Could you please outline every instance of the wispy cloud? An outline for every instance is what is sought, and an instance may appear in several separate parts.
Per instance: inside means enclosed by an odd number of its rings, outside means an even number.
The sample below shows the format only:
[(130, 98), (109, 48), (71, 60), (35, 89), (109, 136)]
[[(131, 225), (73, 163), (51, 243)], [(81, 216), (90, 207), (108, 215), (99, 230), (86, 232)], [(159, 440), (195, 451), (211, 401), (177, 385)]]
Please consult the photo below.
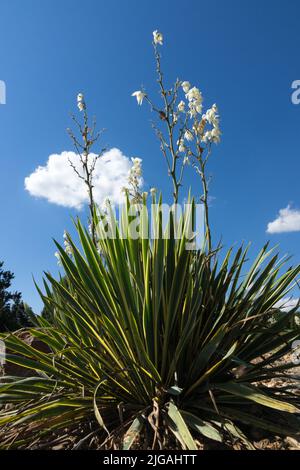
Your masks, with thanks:
[[(70, 166), (69, 158), (80, 172), (79, 157), (75, 152), (65, 151), (60, 154), (54, 154), (50, 155), (45, 166), (40, 166), (31, 174), (25, 178), (25, 189), (33, 196), (46, 199), (50, 202), (58, 205), (80, 209), (88, 202), (88, 198), (85, 184), (78, 177)], [(122, 187), (126, 186), (127, 180), (128, 172), (132, 164), (130, 159), (123, 155), (119, 149), (113, 148), (105, 153), (102, 157), (98, 159), (95, 167), (93, 185), (94, 183), (94, 194), (96, 202), (101, 205), (107, 196), (113, 205), (121, 203), (124, 197), (122, 193)]]
[(300, 210), (292, 209), (289, 204), (286, 208), (280, 210), (277, 218), (273, 221), (268, 224), (267, 229), (267, 233), (274, 234), (274, 233), (293, 232), (300, 231)]

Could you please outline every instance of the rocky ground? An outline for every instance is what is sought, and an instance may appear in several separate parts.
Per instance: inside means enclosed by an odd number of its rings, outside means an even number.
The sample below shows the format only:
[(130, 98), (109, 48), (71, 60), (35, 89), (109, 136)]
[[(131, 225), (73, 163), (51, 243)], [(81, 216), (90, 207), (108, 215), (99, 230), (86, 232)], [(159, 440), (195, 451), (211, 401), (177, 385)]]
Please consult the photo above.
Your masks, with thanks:
[[(63, 434), (57, 435), (53, 434), (51, 438), (47, 440), (39, 440), (36, 442), (32, 442), (29, 448), (33, 450), (38, 449), (64, 450), (71, 449), (99, 449), (101, 443), (98, 439), (97, 434), (98, 430), (93, 429), (90, 424), (90, 430), (76, 428), (74, 431), (70, 429), (65, 429)], [(259, 450), (300, 450), (300, 438), (291, 437), (269, 436), (256, 429), (250, 429), (247, 433), (255, 448)], [(285, 387), (292, 383), (292, 378), (299, 378), (299, 387), (298, 391), (300, 399), (300, 365), (288, 370), (281, 379), (278, 378), (263, 382), (266, 387)], [(239, 443), (232, 443), (222, 444), (216, 443), (204, 438), (197, 441), (196, 440), (199, 450), (226, 450), (231, 449), (242, 450), (243, 446)], [(281, 365), (285, 362), (291, 362), (291, 355), (287, 355), (275, 365)], [(2, 429), (3, 435), (0, 428), (0, 442), (9, 437), (6, 430)], [(82, 434), (82, 440), (78, 443), (78, 435)], [(173, 443), (170, 448), (176, 449), (176, 442)], [(135, 448), (141, 448), (137, 441)], [(299, 433), (300, 431), (300, 416), (299, 418)], [(7, 409), (11, 405), (6, 405)], [(10, 373), (15, 372), (10, 370)]]

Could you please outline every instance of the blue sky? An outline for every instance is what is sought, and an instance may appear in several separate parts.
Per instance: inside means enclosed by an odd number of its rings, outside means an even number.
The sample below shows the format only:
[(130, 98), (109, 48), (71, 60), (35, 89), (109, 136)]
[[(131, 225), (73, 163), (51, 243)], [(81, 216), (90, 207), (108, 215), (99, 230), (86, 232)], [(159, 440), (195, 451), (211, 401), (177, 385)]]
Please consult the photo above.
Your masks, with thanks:
[[(297, 0), (242, 0), (179, 1), (155, 0), (88, 0), (84, 1), (68, 0), (2, 0), (0, 6), (0, 80), (5, 81), (7, 89), (6, 105), (0, 105), (0, 192), (1, 204), (0, 257), (16, 276), (14, 287), (22, 292), (24, 299), (38, 311), (41, 304), (32, 281), (33, 274), (39, 283), (43, 270), (58, 271), (52, 237), (61, 240), (64, 228), (71, 229), (71, 219), (78, 211), (64, 208), (34, 197), (24, 190), (24, 179), (40, 165), (45, 165), (50, 154), (73, 149), (65, 129), (70, 125), (69, 112), (76, 109), (75, 99), (78, 92), (84, 92), (90, 108), (97, 116), (100, 127), (107, 128), (103, 143), (118, 148), (128, 157), (137, 156), (142, 157), (146, 187), (157, 186), (167, 195), (171, 191), (164, 163), (151, 128), (149, 110), (146, 106), (138, 107), (130, 94), (143, 84), (152, 95), (156, 93), (153, 53), (151, 43), (153, 29), (159, 29), (164, 33), (163, 67), (170, 82), (177, 77), (191, 82), (200, 88), (205, 98), (205, 107), (217, 102), (221, 116), (222, 142), (214, 151), (210, 166), (212, 177), (211, 194), (214, 198), (211, 210), (214, 239), (222, 238), (225, 247), (244, 241), (253, 241), (253, 253), (269, 238), (273, 244), (280, 243), (280, 252), (291, 253), (295, 263), (300, 261), (299, 232), (266, 234), (267, 224), (276, 218), (279, 210), (290, 204), (296, 209), (300, 208), (299, 185), (300, 107), (291, 103), (291, 83), (300, 78), (299, 45), (300, 33), (299, 26), (300, 4)], [(199, 191), (197, 180), (191, 175), (185, 179), (185, 189), (191, 184), (196, 195)]]

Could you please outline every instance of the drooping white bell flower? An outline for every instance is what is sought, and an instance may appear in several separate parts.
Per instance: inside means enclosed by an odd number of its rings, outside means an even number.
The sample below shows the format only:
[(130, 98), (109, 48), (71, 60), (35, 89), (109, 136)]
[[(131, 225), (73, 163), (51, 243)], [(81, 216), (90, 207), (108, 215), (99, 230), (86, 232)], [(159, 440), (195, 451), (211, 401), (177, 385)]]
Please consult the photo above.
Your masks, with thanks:
[(181, 139), (177, 141), (177, 143), (178, 149), (180, 153), (184, 153), (186, 150), (185, 143), (184, 145), (184, 140), (182, 137)]
[(142, 105), (143, 99), (145, 98), (146, 94), (140, 90), (133, 92), (131, 96), (136, 97), (138, 105)]
[(202, 95), (200, 91), (197, 87), (193, 87), (188, 90), (186, 94), (186, 99), (187, 97), (188, 101), (192, 101), (194, 100), (198, 102), (202, 103), (203, 100)]
[(214, 125), (214, 127), (218, 127), (219, 121), (219, 117), (217, 113), (219, 111), (215, 103), (212, 107), (213, 108), (208, 109), (205, 114), (204, 117), (210, 124)]
[(153, 38), (154, 44), (164, 45), (163, 44), (163, 37), (162, 33), (157, 30), (156, 30), (154, 31), (153, 32)]
[(57, 259), (57, 264), (60, 266), (62, 266), (61, 260), (61, 256), (59, 252), (57, 250), (54, 254), (54, 255)]
[(220, 141), (221, 131), (218, 129), (220, 128), (214, 127), (211, 132), (211, 140), (215, 143), (219, 143)]
[(142, 161), (143, 160), (137, 157), (132, 157), (131, 159), (134, 166), (140, 166)]
[(211, 141), (211, 131), (206, 131), (203, 136), (201, 140), (202, 142), (207, 143), (209, 141)]
[(142, 159), (135, 157), (136, 158), (131, 158), (131, 160), (133, 164), (130, 170), (129, 171), (129, 180), (131, 179), (140, 178), (142, 175)]
[(194, 137), (193, 136), (192, 132), (188, 129), (187, 129), (184, 134), (184, 138), (188, 141), (192, 141)]
[(190, 84), (188, 81), (183, 81), (181, 85), (184, 92), (185, 93), (187, 93), (189, 90), (191, 85)]
[(77, 96), (77, 105), (80, 111), (83, 111), (85, 108), (84, 95), (81, 93), (80, 92)]
[(185, 110), (185, 102), (182, 100), (181, 100), (178, 105), (177, 107), (179, 112), (184, 112)]
[(71, 245), (69, 241), (68, 235), (66, 231), (64, 231), (63, 237), (64, 241), (65, 251), (69, 256), (73, 254), (73, 250)]
[(197, 113), (201, 114), (202, 112), (203, 107), (201, 102), (196, 102), (195, 104), (195, 108), (197, 112)]

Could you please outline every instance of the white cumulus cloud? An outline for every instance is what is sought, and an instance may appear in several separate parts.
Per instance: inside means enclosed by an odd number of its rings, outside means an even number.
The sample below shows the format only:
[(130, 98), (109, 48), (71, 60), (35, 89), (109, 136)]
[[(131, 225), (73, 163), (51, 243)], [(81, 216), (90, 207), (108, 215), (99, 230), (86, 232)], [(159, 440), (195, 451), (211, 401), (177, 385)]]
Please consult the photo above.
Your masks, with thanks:
[(267, 229), (267, 233), (274, 234), (274, 233), (293, 232), (300, 231), (300, 210), (292, 209), (289, 204), (286, 208), (280, 210), (277, 218), (273, 221), (268, 224)]
[[(88, 197), (85, 183), (75, 173), (70, 165), (69, 160), (73, 163), (80, 173), (82, 173), (79, 161), (79, 157), (75, 152), (69, 151), (64, 151), (60, 154), (54, 154), (50, 155), (45, 166), (40, 166), (36, 168), (34, 172), (25, 178), (25, 188), (32, 196), (44, 198), (51, 202), (62, 206), (80, 209), (88, 202)], [(131, 160), (124, 155), (119, 149), (114, 148), (104, 153), (98, 160), (95, 167), (93, 180), (95, 200), (100, 206), (106, 198), (109, 198), (112, 204), (118, 204), (122, 202), (124, 198), (122, 188), (127, 185), (127, 181), (128, 173), (132, 165)], [(91, 154), (90, 160), (96, 155)]]

